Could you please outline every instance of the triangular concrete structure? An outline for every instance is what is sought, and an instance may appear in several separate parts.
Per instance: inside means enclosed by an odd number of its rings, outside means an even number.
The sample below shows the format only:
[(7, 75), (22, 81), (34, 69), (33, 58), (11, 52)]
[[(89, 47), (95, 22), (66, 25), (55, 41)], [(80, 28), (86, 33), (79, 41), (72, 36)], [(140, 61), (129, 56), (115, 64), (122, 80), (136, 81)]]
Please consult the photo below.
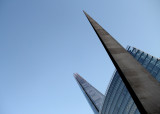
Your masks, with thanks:
[(150, 73), (124, 49), (119, 43), (94, 20), (86, 13), (84, 12), (89, 21), (99, 38), (116, 68), (126, 86), (132, 97), (138, 108), (140, 112), (140, 113), (145, 114), (145, 113), (150, 114), (160, 114), (160, 84), (156, 79), (152, 77)]

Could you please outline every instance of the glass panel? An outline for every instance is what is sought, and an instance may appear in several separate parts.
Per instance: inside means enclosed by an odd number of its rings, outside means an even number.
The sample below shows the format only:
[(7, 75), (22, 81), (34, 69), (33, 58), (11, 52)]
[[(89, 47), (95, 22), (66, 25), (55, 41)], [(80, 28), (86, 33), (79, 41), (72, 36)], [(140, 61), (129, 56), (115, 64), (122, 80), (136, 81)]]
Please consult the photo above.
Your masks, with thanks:
[(131, 53), (132, 53), (133, 49), (133, 47), (129, 47), (131, 48), (128, 48), (128, 52)]
[(135, 58), (137, 61), (143, 52), (142, 51), (138, 51), (135, 57)]
[(123, 114), (128, 114), (130, 110), (130, 109), (133, 104), (134, 103), (132, 98), (130, 96), (130, 98), (124, 111)]
[(156, 62), (157, 62), (157, 59), (153, 57), (152, 58), (150, 62), (147, 67), (147, 70), (150, 72), (153, 68), (154, 67)]
[(134, 56), (135, 56), (138, 50), (135, 48), (133, 49), (131, 54)]
[(156, 78), (160, 83), (160, 70), (159, 70), (157, 75)]
[(146, 53), (142, 53), (141, 57), (137, 60), (142, 64), (144, 61), (147, 55)]
[(121, 104), (120, 109), (118, 113), (121, 114), (123, 114), (123, 112), (125, 109), (128, 102), (128, 101), (131, 97), (127, 89), (126, 90), (127, 92), (124, 98), (122, 103)]
[(148, 67), (147, 66), (150, 61), (152, 57), (153, 56), (148, 55), (146, 59), (144, 60), (143, 65), (144, 67)]
[(120, 84), (116, 93), (113, 101), (112, 102), (110, 110), (109, 109), (109, 114), (112, 114), (115, 109), (116, 104), (117, 106), (117, 101), (118, 101), (120, 96), (122, 92), (122, 90), (124, 86), (122, 85), (124, 85), (121, 79), (121, 84)]
[(140, 114), (139, 110), (137, 108), (136, 111), (134, 114)]
[(113, 79), (107, 92), (107, 94), (105, 98), (105, 101), (104, 101), (102, 113), (104, 114), (105, 113), (107, 109), (109, 109), (108, 105), (109, 103), (110, 98), (112, 98), (112, 94), (116, 85), (118, 80), (119, 80), (120, 77), (117, 71), (116, 71), (114, 75)]
[(123, 86), (122, 84), (123, 88), (123, 90), (121, 90), (121, 93), (116, 103), (116, 107), (115, 105), (114, 110), (113, 114), (117, 114), (119, 111), (121, 107), (122, 102), (127, 92), (126, 93), (126, 88), (123, 82)]
[(122, 81), (120, 77), (119, 76), (118, 74), (119, 79), (118, 80), (116, 84), (115, 82), (115, 87), (114, 88), (111, 96), (108, 102), (105, 113), (108, 113), (109, 110), (112, 106), (111, 105), (116, 95), (116, 93), (121, 82)]
[(130, 110), (129, 114), (134, 114), (136, 112), (137, 106), (135, 104), (134, 102)]

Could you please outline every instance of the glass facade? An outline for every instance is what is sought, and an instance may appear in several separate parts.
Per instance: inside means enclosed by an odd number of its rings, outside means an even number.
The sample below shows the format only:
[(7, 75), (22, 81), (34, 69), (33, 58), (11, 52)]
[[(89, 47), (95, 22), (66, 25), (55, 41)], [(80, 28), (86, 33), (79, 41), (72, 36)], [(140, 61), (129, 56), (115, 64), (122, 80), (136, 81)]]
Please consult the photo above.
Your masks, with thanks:
[[(106, 94), (100, 114), (138, 114), (140, 113), (137, 108), (131, 96), (122, 80), (117, 71), (115, 71), (115, 72), (109, 86), (107, 91)], [(153, 77), (155, 77), (160, 83), (160, 60), (144, 52), (133, 47), (128, 46), (127, 49), (128, 52), (143, 66), (151, 73)]]
[[(109, 85), (105, 96), (102, 94), (85, 80), (79, 75), (78, 74), (74, 74), (75, 77), (86, 98), (89, 103), (95, 114), (140, 114), (140, 113), (131, 96), (117, 71), (115, 71)], [(128, 46), (127, 49), (127, 50), (143, 67), (147, 69), (147, 71), (151, 73), (152, 76), (160, 82), (160, 59), (154, 57), (140, 50), (133, 47)]]
[(104, 100), (104, 95), (101, 93), (90, 84), (78, 74), (74, 74), (74, 76), (78, 83), (86, 98), (90, 105), (92, 109), (95, 114), (98, 114)]

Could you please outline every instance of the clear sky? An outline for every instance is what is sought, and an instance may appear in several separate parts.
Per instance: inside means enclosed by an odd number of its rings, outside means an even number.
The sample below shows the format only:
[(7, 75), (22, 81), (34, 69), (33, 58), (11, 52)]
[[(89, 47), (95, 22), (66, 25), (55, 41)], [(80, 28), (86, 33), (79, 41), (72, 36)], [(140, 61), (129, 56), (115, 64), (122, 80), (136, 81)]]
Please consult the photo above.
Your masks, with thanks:
[(114, 67), (98, 38), (82, 11), (83, 9), (92, 17), (125, 47), (129, 45), (136, 47), (156, 57), (160, 57), (160, 1), (158, 0), (0, 0), (0, 114), (93, 114), (91, 109), (74, 78), (73, 73), (77, 72), (100, 91), (104, 94), (106, 90), (109, 81), (114, 71)]

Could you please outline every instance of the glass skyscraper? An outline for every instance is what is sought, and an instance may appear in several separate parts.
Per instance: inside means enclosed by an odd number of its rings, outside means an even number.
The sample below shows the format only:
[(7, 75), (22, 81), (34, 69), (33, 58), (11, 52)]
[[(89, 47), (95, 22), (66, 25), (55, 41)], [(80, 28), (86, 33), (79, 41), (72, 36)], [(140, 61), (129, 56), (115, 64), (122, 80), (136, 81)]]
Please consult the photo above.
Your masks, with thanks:
[[(130, 94), (117, 71), (115, 71), (110, 82), (110, 84), (107, 90), (105, 95), (103, 95), (80, 76), (77, 74), (75, 74), (75, 77), (87, 99), (93, 110), (95, 114), (138, 114), (140, 113), (137, 107)], [(136, 48), (129, 46), (128, 45), (127, 50), (148, 72), (150, 72), (153, 77), (160, 82), (160, 59), (154, 57)]]
[(104, 95), (101, 93), (91, 85), (84, 79), (78, 74), (74, 74), (75, 78), (77, 81), (77, 82), (79, 85), (87, 100), (95, 114), (98, 114), (102, 105), (102, 104), (104, 100)]

